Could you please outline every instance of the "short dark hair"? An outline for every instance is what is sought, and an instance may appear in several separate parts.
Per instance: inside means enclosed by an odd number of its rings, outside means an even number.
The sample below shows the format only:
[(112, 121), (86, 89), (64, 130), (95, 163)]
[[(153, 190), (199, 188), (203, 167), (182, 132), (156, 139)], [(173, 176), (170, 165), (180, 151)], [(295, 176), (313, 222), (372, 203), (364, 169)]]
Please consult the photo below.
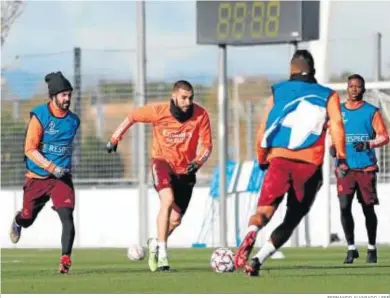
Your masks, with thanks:
[(365, 89), (365, 81), (363, 77), (361, 75), (357, 74), (353, 74), (348, 77), (348, 81), (353, 80), (351, 79), (356, 79), (360, 80), (361, 84), (363, 89)]
[(297, 50), (293, 55), (290, 63), (300, 70), (300, 71), (305, 72), (309, 74), (315, 74), (314, 60), (312, 55), (308, 50), (302, 49), (301, 50)]
[(175, 82), (173, 86), (173, 91), (175, 91), (179, 89), (183, 89), (187, 91), (192, 91), (193, 93), (193, 87), (188, 81), (184, 80), (180, 80), (176, 82)]

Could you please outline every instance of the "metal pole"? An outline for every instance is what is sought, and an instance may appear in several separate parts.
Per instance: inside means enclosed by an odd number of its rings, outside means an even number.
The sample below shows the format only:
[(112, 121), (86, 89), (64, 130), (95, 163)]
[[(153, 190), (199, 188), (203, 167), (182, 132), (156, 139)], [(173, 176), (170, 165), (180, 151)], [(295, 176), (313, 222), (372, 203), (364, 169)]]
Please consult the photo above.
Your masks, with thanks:
[(220, 242), (221, 247), (227, 247), (227, 231), (226, 208), (226, 199), (227, 195), (226, 190), (226, 161), (228, 152), (227, 149), (227, 56), (226, 45), (219, 45), (219, 73), (218, 96), (218, 105), (219, 109), (218, 113), (219, 131), (218, 138), (219, 144), (218, 148), (219, 166), (219, 186), (220, 184), (219, 193), (219, 220)]
[[(137, 129), (133, 129), (129, 138), (131, 151), (131, 177), (132, 179), (136, 179), (138, 174), (139, 162), (138, 157), (139, 159), (139, 154), (138, 141), (139, 143), (138, 133)], [(138, 101), (137, 92), (135, 84), (133, 86), (133, 99), (132, 106), (137, 106)]]
[[(294, 247), (298, 247), (299, 245), (299, 224), (295, 229), (291, 237), (291, 246)], [(292, 42), (293, 48), (293, 52), (295, 53), (298, 49), (298, 43), (299, 42), (296, 41)], [(305, 215), (305, 223), (306, 221), (307, 215), (306, 217)]]
[[(320, 84), (324, 84), (328, 83), (329, 77), (328, 55), (329, 47), (329, 29), (331, 10), (331, 1), (320, 1), (320, 42), (315, 42), (318, 46), (317, 50), (318, 56), (314, 56), (316, 67), (316, 78)], [(324, 223), (325, 223), (324, 230), (323, 247), (329, 247), (331, 234), (331, 187), (330, 183), (331, 169), (331, 160), (328, 148), (329, 148), (331, 141), (328, 133), (325, 140), (325, 155), (323, 165), (323, 186), (325, 201), (325, 207), (324, 212), (325, 216)]]
[[(243, 82), (243, 78), (239, 77), (235, 77), (233, 81), (233, 102), (234, 106), (233, 113), (233, 123), (234, 141), (235, 155), (235, 159), (238, 164), (240, 163), (240, 124), (239, 109), (240, 111), (239, 102), (239, 85)], [(236, 192), (236, 188), (238, 179), (237, 179), (235, 184), (233, 197), (234, 201), (235, 215), (235, 224), (236, 246), (238, 247), (241, 241), (240, 232), (240, 222), (239, 193)]]
[[(139, 166), (138, 170), (139, 186), (139, 234), (139, 245), (145, 245), (148, 237), (148, 196), (147, 171), (146, 173), (147, 165), (146, 157), (147, 151), (145, 131), (145, 124), (138, 124), (139, 150)], [(138, 105), (142, 106), (146, 104), (146, 59), (145, 10), (145, 1), (136, 1), (137, 19), (137, 89)]]
[(102, 100), (102, 96), (100, 95), (100, 91), (97, 91), (96, 94), (96, 109), (97, 113), (96, 122), (96, 137), (102, 139), (104, 138), (104, 106)]
[[(74, 91), (73, 98), (75, 99), (74, 110), (75, 114), (77, 114), (80, 119), (82, 119), (81, 102), (81, 49), (77, 46), (74, 50)], [(81, 131), (79, 130), (76, 135), (74, 142), (73, 165), (74, 170), (75, 168), (75, 176), (77, 177), (78, 170), (80, 169), (81, 155)]]
[[(379, 32), (375, 34), (374, 45), (374, 53), (373, 74), (373, 81), (377, 82), (381, 80), (381, 37), (382, 39), (381, 32), (380, 34)], [(382, 161), (380, 148), (375, 148), (378, 166), (381, 167)]]
[(241, 77), (235, 77), (233, 83), (233, 98), (234, 106), (233, 113), (234, 121), (233, 119), (234, 125), (234, 138), (235, 158), (238, 163), (240, 160), (240, 129), (239, 108), (239, 84), (241, 83), (242, 79)]
[(253, 134), (252, 136), (253, 129), (252, 125), (253, 117), (253, 106), (252, 102), (248, 100), (249, 101), (246, 101), (247, 110), (247, 114), (246, 118), (247, 120), (246, 139), (246, 158), (247, 160), (251, 160), (252, 159), (254, 147), (253, 142)]
[(20, 108), (20, 103), (18, 99), (14, 99), (13, 102), (13, 119), (14, 121), (18, 121), (19, 120)]
[(298, 49), (298, 43), (299, 42), (295, 41), (293, 42), (292, 42), (294, 54)]
[(375, 81), (376, 82), (381, 80), (381, 42), (382, 36), (379, 32), (375, 34), (374, 53), (373, 73), (373, 81)]
[(331, 209), (331, 202), (330, 200), (331, 196), (330, 181), (331, 165), (331, 161), (330, 154), (328, 149), (331, 144), (331, 137), (328, 130), (326, 135), (325, 142), (325, 149), (323, 167), (323, 179), (324, 197), (326, 201), (324, 212), (326, 214), (325, 227), (324, 225), (325, 230), (324, 233), (323, 246), (324, 248), (329, 247), (330, 243), (331, 231), (331, 215), (330, 217)]

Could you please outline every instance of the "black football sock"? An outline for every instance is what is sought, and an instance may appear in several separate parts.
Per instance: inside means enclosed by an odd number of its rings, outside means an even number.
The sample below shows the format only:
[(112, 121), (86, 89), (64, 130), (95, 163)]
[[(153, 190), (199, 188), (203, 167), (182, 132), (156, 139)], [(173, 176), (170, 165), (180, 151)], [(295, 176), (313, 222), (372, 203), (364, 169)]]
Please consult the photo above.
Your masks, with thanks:
[(339, 196), (340, 204), (340, 208), (341, 222), (348, 245), (354, 245), (354, 221), (352, 213), (352, 203), (353, 195), (341, 195)]
[(367, 231), (368, 239), (368, 243), (371, 245), (375, 246), (376, 242), (377, 228), (377, 217), (373, 205), (369, 206), (363, 206), (363, 212), (365, 216), (365, 222)]
[(75, 236), (75, 230), (73, 216), (73, 209), (67, 208), (59, 208), (58, 213), (62, 223), (62, 235), (61, 239), (62, 247), (62, 255), (71, 255)]

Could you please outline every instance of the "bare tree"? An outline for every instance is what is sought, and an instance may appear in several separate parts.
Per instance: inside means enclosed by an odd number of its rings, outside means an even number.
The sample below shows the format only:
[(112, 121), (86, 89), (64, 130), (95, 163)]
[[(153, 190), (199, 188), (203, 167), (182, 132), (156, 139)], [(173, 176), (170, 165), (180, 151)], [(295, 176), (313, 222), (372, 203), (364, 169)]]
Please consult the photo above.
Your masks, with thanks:
[(25, 3), (22, 1), (9, 1), (1, 0), (1, 46), (3, 46), (6, 38), (7, 38), (10, 29), (15, 20), (22, 14)]

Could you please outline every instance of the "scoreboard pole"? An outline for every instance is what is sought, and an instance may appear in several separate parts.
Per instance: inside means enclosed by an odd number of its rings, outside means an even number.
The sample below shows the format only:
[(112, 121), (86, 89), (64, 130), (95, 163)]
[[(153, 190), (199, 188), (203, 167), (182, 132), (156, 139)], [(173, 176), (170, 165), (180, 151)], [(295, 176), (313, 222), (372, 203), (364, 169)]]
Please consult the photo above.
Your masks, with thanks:
[[(299, 245), (299, 226), (301, 225), (298, 225), (294, 230), (292, 235), (291, 238), (291, 246), (294, 247), (298, 247)], [(294, 53), (299, 49), (298, 42), (296, 41), (294, 41), (291, 43), (293, 47), (293, 53)], [(305, 216), (305, 224), (307, 220), (307, 216)], [(291, 54), (290, 56), (292, 56)]]
[[(320, 23), (319, 28), (319, 34), (320, 38), (317, 40), (310, 41), (309, 48), (315, 60), (316, 68), (316, 79), (321, 84), (327, 84), (329, 80), (328, 70), (329, 66), (328, 56), (329, 46), (329, 27), (331, 11), (332, 6), (331, 1), (320, 1), (320, 12), (319, 19)], [(330, 247), (331, 241), (331, 188), (330, 184), (331, 168), (331, 160), (329, 150), (325, 150), (323, 166), (323, 185), (321, 189), (325, 198), (325, 205), (323, 210), (325, 217), (323, 220), (323, 236), (322, 247)], [(328, 131), (325, 141), (325, 148), (329, 148), (331, 144), (331, 138)]]
[[(305, 245), (310, 248), (311, 242), (310, 235), (310, 231), (309, 214), (307, 214), (303, 219), (304, 227)], [(300, 245), (300, 236), (299, 229), (300, 225), (298, 225), (293, 232), (292, 236), (291, 237), (291, 246), (294, 247), (299, 247)], [(299, 45), (298, 41), (295, 41), (291, 43), (293, 47), (293, 51), (294, 53), (299, 49)]]
[(227, 196), (226, 185), (226, 162), (228, 153), (227, 130), (227, 54), (226, 45), (218, 45), (219, 66), (218, 79), (218, 145), (219, 167), (219, 222), (220, 244), (221, 247), (227, 247), (227, 234), (226, 203)]

